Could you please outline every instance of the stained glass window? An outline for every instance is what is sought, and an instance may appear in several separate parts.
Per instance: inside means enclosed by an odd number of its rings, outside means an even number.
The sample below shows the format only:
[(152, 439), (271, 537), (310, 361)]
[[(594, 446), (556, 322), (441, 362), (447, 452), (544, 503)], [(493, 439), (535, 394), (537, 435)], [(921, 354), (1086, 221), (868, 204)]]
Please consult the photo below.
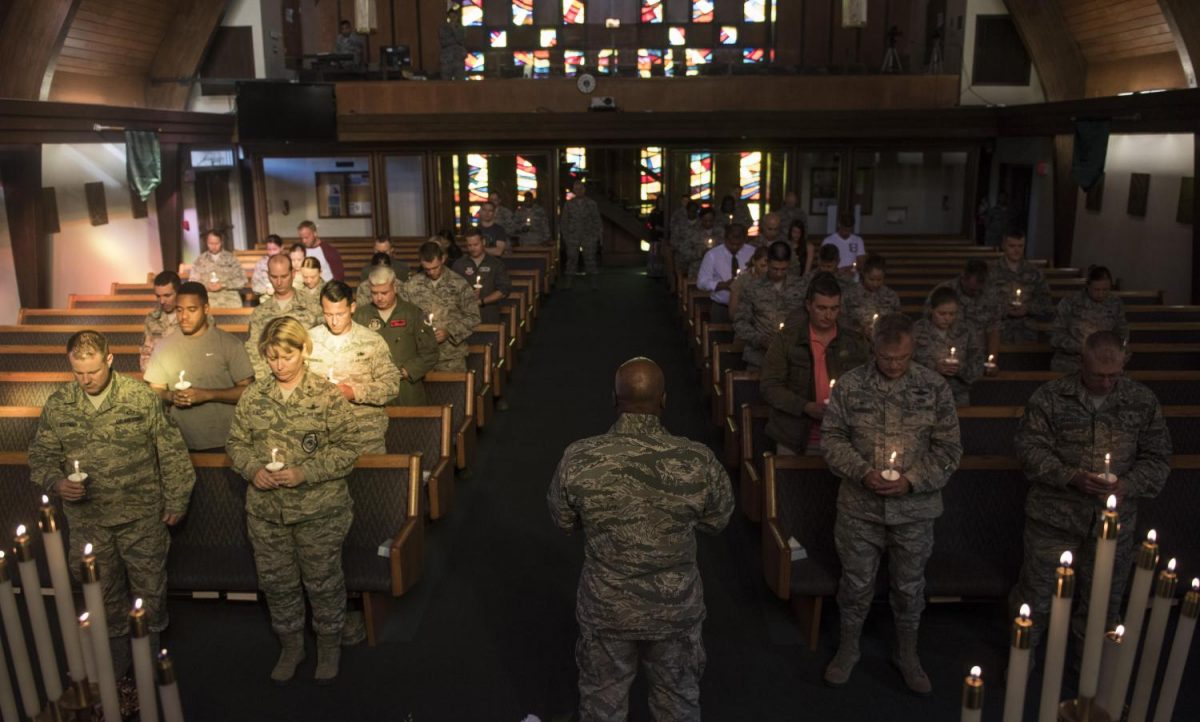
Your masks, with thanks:
[(539, 45), (543, 48), (551, 48), (557, 46), (557, 30), (552, 28), (544, 28), (539, 31)]
[(493, 30), (489, 32), (489, 45), (493, 48), (503, 48), (507, 47), (507, 32), (504, 30)]
[(512, 5), (512, 24), (519, 26), (533, 24), (533, 0), (513, 0)]
[(469, 74), (479, 74), (483, 72), (485, 68), (484, 53), (480, 52), (468, 52), (465, 57), (465, 71)]
[(711, 200), (713, 180), (713, 155), (709, 153), (694, 153), (689, 155), (690, 177), (689, 190), (693, 200)]
[(714, 4), (713, 0), (692, 0), (692, 11), (691, 16), (692, 22), (701, 23), (709, 23), (713, 22), (714, 16)]
[(585, 5), (583, 0), (562, 0), (563, 16), (563, 24), (583, 24), (585, 21)]
[(617, 49), (604, 49), (599, 52), (597, 66), (600, 73), (605, 74), (616, 74), (619, 57)]
[(740, 198), (748, 204), (754, 224), (752, 228), (748, 229), (751, 235), (758, 235), (758, 223), (761, 211), (762, 152), (758, 151), (741, 152), (739, 170)]
[(710, 64), (712, 53), (711, 49), (688, 48), (685, 53), (686, 63), (686, 75), (693, 76), (699, 74), (699, 66)]
[(548, 76), (550, 71), (550, 53), (546, 50), (537, 50), (533, 52), (534, 76)]
[(528, 158), (518, 155), (516, 158), (516, 181), (517, 193), (523, 197), (526, 192), (537, 191), (538, 183), (536, 167)]
[(570, 168), (572, 173), (576, 173), (587, 169), (586, 147), (567, 147), (565, 150), (566, 161)]
[(682, 27), (671, 27), (669, 30), (669, 44), (673, 46), (682, 46), (686, 44), (686, 29)]
[(513, 51), (513, 62), (516, 67), (532, 66), (534, 63), (534, 57), (532, 51)]
[(647, 147), (641, 149), (640, 188), (641, 210), (643, 214), (648, 214), (653, 210), (654, 200), (660, 196), (662, 189), (662, 177), (663, 149), (659, 147)]
[(660, 49), (638, 49), (638, 71), (639, 77), (647, 78), (652, 76), (654, 66), (662, 67), (664, 58), (664, 51)]
[(721, 26), (719, 33), (719, 41), (721, 45), (733, 45), (737, 43), (738, 37), (738, 28), (735, 26)]
[(479, 154), (467, 154), (468, 187), (468, 216), (473, 219), (477, 215), (480, 205), (488, 200), (489, 190), (488, 160), (486, 155)]
[(675, 75), (675, 52), (671, 49), (667, 49), (664, 54), (664, 75), (669, 77)]
[(483, 0), (462, 0), (461, 19), (463, 26), (481, 26), (483, 23)]
[(662, 23), (664, 10), (663, 7), (663, 0), (641, 0), (641, 23)]
[(758, 23), (765, 22), (767, 18), (767, 6), (768, 0), (746, 0), (743, 4), (743, 13), (744, 21), (748, 23)]
[(761, 48), (745, 48), (742, 50), (743, 62), (746, 63), (762, 63), (765, 59), (765, 51)]
[(566, 77), (574, 77), (578, 72), (579, 68), (585, 64), (586, 59), (584, 51), (575, 50), (564, 50), (564, 69)]

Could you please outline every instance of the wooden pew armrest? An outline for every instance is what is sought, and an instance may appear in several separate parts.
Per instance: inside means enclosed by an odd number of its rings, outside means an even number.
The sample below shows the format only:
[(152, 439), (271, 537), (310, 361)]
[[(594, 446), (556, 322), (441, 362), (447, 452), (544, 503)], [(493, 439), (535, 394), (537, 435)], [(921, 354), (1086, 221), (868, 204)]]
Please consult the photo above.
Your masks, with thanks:
[(767, 585), (775, 593), (778, 598), (786, 600), (790, 598), (791, 555), (786, 541), (783, 537), (776, 518), (763, 519), (762, 528), (763, 569)]
[(429, 515), (431, 519), (438, 519), (447, 514), (452, 507), (455, 491), (454, 469), (451, 457), (442, 456), (432, 467), (427, 485), (429, 504)]
[(390, 563), (392, 595), (396, 597), (403, 595), (423, 577), (424, 563), (424, 529), (423, 520), (419, 514), (417, 516), (408, 518), (391, 542), (389, 559)]

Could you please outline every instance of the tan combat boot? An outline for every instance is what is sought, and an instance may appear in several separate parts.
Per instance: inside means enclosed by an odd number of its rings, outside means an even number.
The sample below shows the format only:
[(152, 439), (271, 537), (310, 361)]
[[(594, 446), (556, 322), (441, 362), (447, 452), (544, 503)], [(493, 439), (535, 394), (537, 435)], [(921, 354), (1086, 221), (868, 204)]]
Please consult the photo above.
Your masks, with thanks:
[(271, 680), (277, 685), (282, 686), (291, 681), (299, 664), (305, 659), (305, 648), (303, 632), (299, 631), (280, 635), (281, 649), (280, 656), (270, 676)]
[(341, 646), (341, 633), (318, 635), (317, 646), (317, 663), (314, 678), (317, 684), (322, 686), (332, 684), (338, 675)]
[(855, 626), (841, 626), (839, 646), (836, 654), (827, 667), (824, 674), (824, 681), (827, 686), (834, 687), (840, 687), (846, 684), (854, 667), (860, 658), (859, 640), (862, 628)]
[(922, 667), (917, 652), (917, 640), (918, 636), (916, 630), (897, 630), (897, 645), (893, 653), (892, 662), (902, 674), (906, 686), (917, 695), (925, 696), (931, 694), (932, 690), (931, 682)]
[(366, 631), (364, 613), (358, 610), (351, 610), (346, 613), (345, 621), (341, 635), (340, 642), (342, 646), (353, 646), (360, 643), (366, 639)]

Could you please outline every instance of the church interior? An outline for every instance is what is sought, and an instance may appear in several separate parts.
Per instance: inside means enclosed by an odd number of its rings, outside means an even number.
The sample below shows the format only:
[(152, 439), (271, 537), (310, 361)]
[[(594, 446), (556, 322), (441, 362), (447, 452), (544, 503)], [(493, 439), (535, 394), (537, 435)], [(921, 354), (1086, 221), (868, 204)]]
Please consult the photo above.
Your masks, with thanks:
[[(703, 582), (699, 706), (707, 720), (1200, 720), (1200, 653), (1189, 654), (1200, 592), (1200, 400), (1200, 89), (1200, 2), (1171, 0), (0, 0), (0, 538), (0, 719), (557, 721), (609, 719), (583, 698), (582, 577), (595, 562), (594, 525), (564, 534), (546, 506), (572, 443), (612, 428), (623, 402), (612, 381), (623, 361), (646, 356), (662, 370), (665, 431), (704, 445), (725, 473), (734, 510), (719, 533), (696, 533), (693, 566)], [(161, 289), (208, 303), (207, 322), (257, 362), (243, 399), (280, 376), (260, 308), (304, 297), (303, 264), (267, 261), (295, 250), (317, 256), (312, 327), (341, 301), (373, 318), (384, 285), (419, 308), (433, 356), (418, 403), (374, 402), (343, 384), (351, 406), (368, 405), (387, 430), (343, 475), (354, 517), (338, 548), (349, 613), (363, 620), (365, 641), (342, 645), (337, 679), (313, 681), (321, 639), (309, 632), (291, 683), (267, 678), (280, 652), (277, 612), (262, 583), (266, 555), (247, 515), (258, 484), (230, 445), (187, 443), (193, 484), (187, 513), (170, 524), (157, 659), (133, 610), (131, 672), (117, 675), (76, 617), (101, 618), (71, 522), (91, 519), (53, 484), (76, 477), (111, 434), (85, 441), (47, 477), (42, 466), (55, 399), (86, 382), (75, 351), (82, 331), (100, 332), (110, 373), (160, 396), (163, 420), (188, 406), (155, 362), (148, 314), (174, 314)], [(865, 370), (886, 376), (881, 328), (930, 328), (947, 284), (971, 344), (931, 363), (961, 396), (947, 423), (958, 452), (935, 489), (908, 478), (907, 494), (930, 493), (944, 509), (926, 521), (932, 549), (919, 569), (920, 658), (933, 693), (918, 691), (894, 655), (906, 549), (886, 541), (861, 634), (861, 659), (848, 683), (831, 684), (828, 667), (846, 633), (845, 474), (820, 432), (863, 413), (862, 389), (838, 388), (825, 359), (799, 367), (783, 338), (817, 349), (814, 303), (831, 287), (842, 300), (835, 331), (865, 338)], [(1032, 410), (1053, 384), (1076, 378), (1091, 415), (1085, 477), (1155, 479), (1113, 482), (1121, 520), (1114, 572), (1104, 494), (1088, 500), (1074, 568), (1043, 564), (1044, 604), (1032, 613), (1050, 641), (1030, 644), (1013, 603), (1035, 555), (1037, 490), (1048, 485), (1031, 460)], [(448, 277), (481, 305), (461, 335), (405, 291), (444, 263)], [(700, 718), (666, 713), (657, 671), (643, 665), (628, 696), (628, 720)], [(893, 306), (855, 320), (850, 301), (884, 268)], [(1095, 392), (1097, 382), (1147, 391), (1149, 427), (1129, 408)], [(494, 297), (465, 281), (491, 259), (508, 274)], [(801, 294), (763, 312), (750, 288), (790, 288), (795, 274)], [(1089, 387), (1106, 340), (1116, 334), (1120, 367)], [(1088, 326), (1069, 314), (1103, 305), (1120, 310), (1117, 324)], [(1059, 607), (1064, 567), (1073, 575), (1078, 634)], [(1041, 453), (1068, 453), (1084, 430), (1066, 423)], [(780, 440), (774, 415), (804, 416), (806, 436)], [(221, 256), (234, 266), (232, 284), (202, 266)], [(916, 428), (918, 416), (903, 415), (884, 436)]]

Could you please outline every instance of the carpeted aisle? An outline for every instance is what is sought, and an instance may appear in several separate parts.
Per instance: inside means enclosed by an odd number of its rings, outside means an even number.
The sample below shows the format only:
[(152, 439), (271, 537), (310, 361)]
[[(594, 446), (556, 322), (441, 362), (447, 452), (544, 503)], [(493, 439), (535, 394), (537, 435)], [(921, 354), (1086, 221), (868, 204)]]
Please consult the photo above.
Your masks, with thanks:
[[(417, 589), (396, 604), (381, 644), (372, 650), (363, 645), (344, 652), (341, 677), (332, 688), (316, 688), (311, 680), (316, 644), (309, 638), (309, 658), (289, 688), (276, 688), (266, 679), (278, 650), (261, 604), (172, 600), (169, 643), (175, 656), (189, 720), (468, 720), (516, 722), (532, 712), (546, 722), (569, 719), (575, 706), (574, 591), (582, 556), (580, 537), (566, 537), (550, 523), (544, 490), (564, 447), (573, 440), (605, 431), (615, 419), (610, 386), (616, 366), (632, 356), (647, 355), (662, 365), (668, 380), (667, 427), (674, 433), (717, 443), (680, 328), (662, 285), (631, 269), (605, 272), (598, 292), (578, 283), (573, 291), (557, 291), (543, 308), (536, 333), (521, 355), (506, 396), (510, 406), (483, 431), (474, 476), (459, 483), (457, 505), (450, 517), (427, 529), (428, 569)], [(962, 676), (971, 664), (982, 664), (989, 684), (986, 720), (999, 719), (1007, 635), (1002, 605), (931, 605), (921, 648), (936, 690), (930, 700), (911, 697), (886, 659), (890, 612), (877, 604), (868, 626), (864, 661), (845, 690), (821, 687), (820, 672), (832, 652), (837, 617), (827, 611), (821, 650), (812, 654), (801, 643), (784, 604), (771, 596), (762, 580), (758, 558), (758, 527), (743, 521), (739, 510), (723, 536), (701, 538), (700, 557), (709, 611), (705, 634), (709, 662), (702, 689), (706, 720), (956, 720)], [(1200, 719), (1197, 685), (1184, 685), (1178, 719)], [(631, 720), (649, 720), (640, 683), (636, 688)]]

